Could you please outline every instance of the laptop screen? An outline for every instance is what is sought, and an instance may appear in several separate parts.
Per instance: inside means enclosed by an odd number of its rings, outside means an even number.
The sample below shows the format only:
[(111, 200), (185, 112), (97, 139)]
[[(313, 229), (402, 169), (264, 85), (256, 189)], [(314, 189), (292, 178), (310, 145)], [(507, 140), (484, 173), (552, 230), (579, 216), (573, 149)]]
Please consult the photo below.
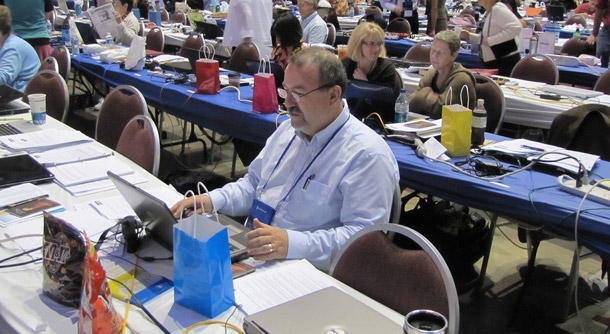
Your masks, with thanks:
[(54, 179), (54, 175), (51, 173), (42, 165), (29, 155), (25, 154), (20, 155), (14, 155), (0, 158), (0, 187), (6, 187), (28, 182), (33, 183), (41, 183), (51, 181)]

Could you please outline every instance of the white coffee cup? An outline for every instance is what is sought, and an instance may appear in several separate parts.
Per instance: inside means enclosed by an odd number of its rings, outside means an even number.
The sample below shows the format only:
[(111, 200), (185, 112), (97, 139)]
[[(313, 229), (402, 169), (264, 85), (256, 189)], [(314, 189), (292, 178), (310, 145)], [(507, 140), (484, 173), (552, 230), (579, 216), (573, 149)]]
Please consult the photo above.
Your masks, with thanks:
[(403, 327), (403, 333), (408, 334), (443, 334), (447, 333), (447, 327), (448, 323), (446, 318), (441, 314), (435, 311), (429, 310), (415, 310), (406, 315)]
[(40, 125), (45, 124), (46, 120), (46, 94), (41, 94), (35, 93), (37, 94), (29, 94), (28, 99), (30, 107), (32, 114), (32, 120), (35, 125)]

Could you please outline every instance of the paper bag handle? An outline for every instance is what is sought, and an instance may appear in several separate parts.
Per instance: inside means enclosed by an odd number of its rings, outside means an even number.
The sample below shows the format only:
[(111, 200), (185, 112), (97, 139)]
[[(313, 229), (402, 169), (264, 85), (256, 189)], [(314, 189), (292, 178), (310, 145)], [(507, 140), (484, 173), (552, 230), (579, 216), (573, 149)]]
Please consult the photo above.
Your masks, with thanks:
[(203, 51), (203, 58), (208, 59), (214, 59), (215, 55), (215, 49), (210, 43), (206, 43), (205, 40), (203, 40), (203, 44), (199, 50), (199, 56), (201, 59), (202, 49)]

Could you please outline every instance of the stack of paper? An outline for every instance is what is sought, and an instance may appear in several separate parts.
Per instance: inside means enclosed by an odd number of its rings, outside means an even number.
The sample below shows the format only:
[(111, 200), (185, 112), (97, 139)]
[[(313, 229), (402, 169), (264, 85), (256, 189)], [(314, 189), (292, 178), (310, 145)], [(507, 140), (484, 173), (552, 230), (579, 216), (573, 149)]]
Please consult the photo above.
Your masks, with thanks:
[(62, 209), (60, 204), (47, 198), (49, 193), (31, 183), (27, 183), (8, 188), (0, 191), (0, 226), (4, 227), (31, 217), (41, 215), (43, 211)]
[(417, 136), (421, 138), (427, 138), (437, 136), (441, 134), (442, 123), (442, 119), (434, 120), (427, 120), (418, 119), (410, 121), (403, 123), (395, 123), (387, 124), (386, 128), (390, 130), (396, 134), (411, 136)]
[(82, 142), (92, 141), (94, 140), (78, 131), (70, 130), (47, 129), (45, 130), (37, 131), (5, 136), (0, 137), (0, 142), (7, 148), (14, 150), (21, 150), (29, 152), (36, 152), (65, 145), (69, 145)]

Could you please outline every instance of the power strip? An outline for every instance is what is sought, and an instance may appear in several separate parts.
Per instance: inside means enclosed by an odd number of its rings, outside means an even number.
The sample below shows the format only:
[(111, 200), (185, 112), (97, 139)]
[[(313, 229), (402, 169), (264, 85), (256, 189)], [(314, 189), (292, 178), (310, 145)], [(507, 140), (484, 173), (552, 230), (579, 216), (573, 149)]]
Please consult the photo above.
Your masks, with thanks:
[(576, 186), (576, 180), (571, 177), (567, 175), (563, 174), (558, 177), (558, 183), (559, 189), (573, 194), (578, 196), (583, 197), (590, 191), (590, 192), (587, 198), (602, 204), (610, 206), (610, 191), (605, 184), (597, 185), (592, 191), (591, 189), (595, 185), (584, 184), (579, 187)]

